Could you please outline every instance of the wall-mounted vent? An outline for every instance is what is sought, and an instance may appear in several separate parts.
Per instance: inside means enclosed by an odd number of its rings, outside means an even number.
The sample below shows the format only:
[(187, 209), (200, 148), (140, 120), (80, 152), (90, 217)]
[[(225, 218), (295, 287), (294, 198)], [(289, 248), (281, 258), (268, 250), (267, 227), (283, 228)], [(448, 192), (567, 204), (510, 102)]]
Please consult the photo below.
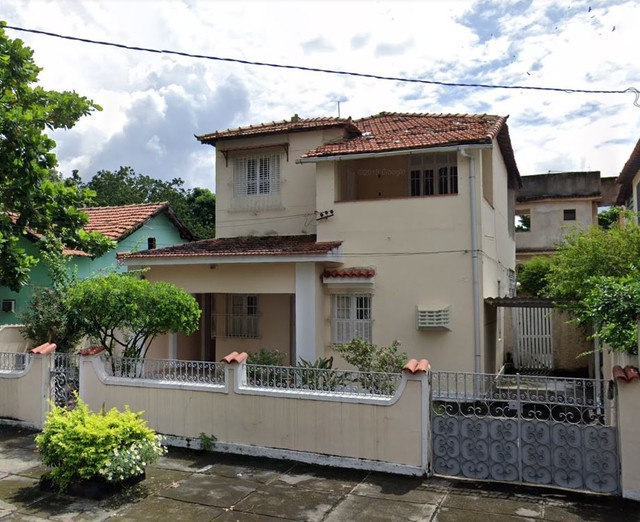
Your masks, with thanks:
[(450, 330), (451, 308), (448, 306), (441, 309), (427, 309), (419, 307), (417, 309), (417, 326), (418, 330)]
[(8, 313), (12, 313), (15, 312), (15, 305), (16, 301), (12, 299), (3, 299), (1, 304), (1, 308), (2, 312)]

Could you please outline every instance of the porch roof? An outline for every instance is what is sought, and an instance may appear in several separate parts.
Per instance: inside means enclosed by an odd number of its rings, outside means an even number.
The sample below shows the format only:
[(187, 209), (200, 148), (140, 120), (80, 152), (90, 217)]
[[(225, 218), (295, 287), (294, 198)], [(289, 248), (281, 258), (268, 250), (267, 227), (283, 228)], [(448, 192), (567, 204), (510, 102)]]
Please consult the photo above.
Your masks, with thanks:
[(231, 257), (236, 258), (259, 257), (267, 256), (272, 257), (286, 256), (287, 260), (300, 256), (321, 256), (333, 253), (341, 246), (342, 242), (338, 241), (326, 242), (318, 242), (315, 235), (297, 235), (293, 236), (233, 237), (227, 238), (209, 239), (158, 249), (119, 254), (119, 259), (124, 261), (135, 260), (144, 262), (156, 259), (199, 258), (216, 258)]

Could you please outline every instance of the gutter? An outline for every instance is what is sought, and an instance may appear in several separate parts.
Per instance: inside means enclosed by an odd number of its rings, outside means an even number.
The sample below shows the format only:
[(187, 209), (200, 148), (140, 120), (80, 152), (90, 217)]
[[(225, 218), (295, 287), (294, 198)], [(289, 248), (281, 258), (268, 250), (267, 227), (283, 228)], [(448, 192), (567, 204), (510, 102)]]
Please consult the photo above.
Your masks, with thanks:
[[(462, 151), (463, 147), (458, 145), (454, 146), (433, 147), (414, 149), (406, 149), (383, 152), (377, 152), (357, 153), (337, 155), (306, 158), (300, 158), (295, 161), (299, 164), (314, 163), (332, 161), (336, 161), (362, 159), (398, 156), (403, 155), (403, 156), (436, 152), (453, 152)], [(493, 144), (472, 144), (474, 145), (464, 146), (464, 148), (483, 149), (493, 149)]]
[(467, 152), (468, 147), (459, 147), (458, 150), (462, 156), (469, 159), (470, 206), (471, 218), (471, 246), (472, 268), (473, 297), (474, 363), (474, 370), (477, 374), (481, 373), (482, 344), (480, 319), (480, 306), (482, 297), (480, 293), (479, 271), (480, 259), (478, 244), (478, 232), (477, 227), (478, 223), (477, 192), (475, 166), (475, 157)]

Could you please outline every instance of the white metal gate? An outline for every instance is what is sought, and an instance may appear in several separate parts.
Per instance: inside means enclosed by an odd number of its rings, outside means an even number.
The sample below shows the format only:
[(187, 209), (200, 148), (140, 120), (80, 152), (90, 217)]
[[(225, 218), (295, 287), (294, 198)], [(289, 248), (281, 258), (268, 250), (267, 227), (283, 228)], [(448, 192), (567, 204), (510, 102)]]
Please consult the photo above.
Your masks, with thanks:
[(616, 415), (616, 402), (605, 394), (605, 384), (602, 380), (513, 375), (500, 375), (446, 372), (431, 372), (431, 388), (432, 472), (437, 475), (480, 480), (529, 484), (608, 494), (620, 494), (620, 475), (617, 428), (614, 423)]
[(514, 364), (517, 369), (538, 370), (553, 370), (552, 308), (526, 308), (514, 307), (513, 312), (513, 329), (515, 340)]

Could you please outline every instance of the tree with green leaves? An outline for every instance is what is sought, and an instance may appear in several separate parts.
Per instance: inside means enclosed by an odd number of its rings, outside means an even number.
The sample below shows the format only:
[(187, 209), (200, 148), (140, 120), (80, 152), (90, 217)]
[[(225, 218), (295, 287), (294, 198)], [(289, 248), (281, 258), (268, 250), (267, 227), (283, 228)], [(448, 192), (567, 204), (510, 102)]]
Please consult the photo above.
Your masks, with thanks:
[(543, 297), (547, 295), (548, 277), (551, 267), (551, 258), (544, 256), (536, 256), (529, 260), (525, 264), (518, 268), (517, 277), (519, 286), (518, 293), (523, 295), (539, 297)]
[(45, 343), (56, 343), (58, 352), (73, 352), (84, 336), (78, 316), (69, 307), (67, 296), (69, 289), (77, 282), (76, 273), (70, 269), (69, 257), (57, 251), (44, 251), (41, 260), (46, 266), (52, 283), (50, 287), (35, 286), (28, 306), (18, 317), (23, 326), (22, 333), (25, 338), (31, 340), (36, 346)]
[(91, 192), (80, 188), (72, 182), (64, 182), (55, 171), (57, 161), (54, 152), (55, 142), (46, 135), (45, 130), (69, 129), (83, 116), (101, 108), (94, 102), (73, 92), (60, 92), (46, 90), (36, 85), (40, 69), (33, 60), (33, 51), (20, 40), (8, 38), (3, 28), (5, 24), (0, 21), (0, 284), (16, 291), (28, 282), (30, 269), (37, 263), (36, 257), (28, 254), (20, 244), (20, 239), (30, 237), (42, 249), (59, 249), (63, 246), (87, 251), (99, 255), (111, 247), (112, 243), (98, 233), (86, 233), (83, 229), (88, 217), (78, 209), (90, 203)]
[(608, 344), (612, 350), (637, 352), (637, 318), (640, 313), (640, 227), (633, 220), (621, 223), (613, 223), (609, 229), (594, 226), (587, 230), (575, 230), (568, 235), (553, 258), (548, 275), (548, 295), (556, 300), (572, 314), (578, 324), (595, 328), (593, 336)]
[[(158, 202), (167, 201), (176, 214), (197, 239), (204, 239), (214, 237), (215, 233), (215, 195), (209, 190), (205, 188), (185, 189), (183, 179), (177, 178), (170, 181), (159, 180), (146, 175), (137, 173), (133, 168), (126, 166), (121, 166), (117, 171), (100, 170), (92, 179), (82, 186), (97, 193), (93, 203), (97, 206), (115, 206)], [(73, 180), (83, 184), (76, 170), (73, 175)]]
[(187, 292), (169, 283), (163, 282), (152, 283), (135, 273), (115, 274), (83, 280), (73, 285), (67, 292), (68, 308), (73, 311), (81, 326), (83, 334), (95, 341), (111, 355), (117, 355), (127, 358), (144, 358), (152, 342), (157, 336), (172, 332), (182, 332), (188, 335), (196, 331), (199, 325), (200, 309), (196, 300)]

